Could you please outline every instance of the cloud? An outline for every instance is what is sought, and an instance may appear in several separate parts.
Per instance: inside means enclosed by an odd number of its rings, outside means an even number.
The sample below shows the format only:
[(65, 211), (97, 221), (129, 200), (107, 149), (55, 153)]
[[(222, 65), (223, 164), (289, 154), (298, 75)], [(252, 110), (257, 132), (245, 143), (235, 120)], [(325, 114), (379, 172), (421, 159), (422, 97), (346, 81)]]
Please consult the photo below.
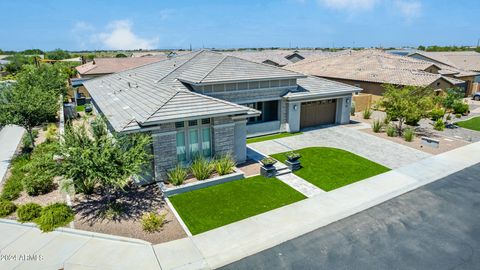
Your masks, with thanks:
[(343, 10), (353, 11), (358, 10), (369, 10), (373, 8), (379, 1), (377, 0), (318, 0), (320, 4), (332, 9)]
[(109, 23), (107, 27), (107, 31), (102, 33), (94, 34), (93, 41), (99, 43), (103, 46), (109, 49), (152, 49), (156, 47), (159, 41), (158, 37), (153, 38), (149, 39), (140, 37), (132, 31), (132, 23), (128, 20), (117, 20)]
[(406, 21), (410, 21), (422, 15), (422, 5), (420, 2), (416, 1), (411, 1), (397, 0), (394, 2), (394, 6), (400, 13), (405, 19)]

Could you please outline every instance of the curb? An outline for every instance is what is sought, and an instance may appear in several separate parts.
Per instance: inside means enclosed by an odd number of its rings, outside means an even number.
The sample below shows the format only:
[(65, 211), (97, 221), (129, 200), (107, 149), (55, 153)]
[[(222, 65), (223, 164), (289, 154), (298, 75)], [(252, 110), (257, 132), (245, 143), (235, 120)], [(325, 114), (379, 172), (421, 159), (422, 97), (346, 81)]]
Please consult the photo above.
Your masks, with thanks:
[(189, 237), (193, 236), (186, 225), (183, 221), (178, 213), (171, 202), (170, 201), (168, 197), (165, 197), (165, 200), (167, 204), (176, 218), (187, 235)]

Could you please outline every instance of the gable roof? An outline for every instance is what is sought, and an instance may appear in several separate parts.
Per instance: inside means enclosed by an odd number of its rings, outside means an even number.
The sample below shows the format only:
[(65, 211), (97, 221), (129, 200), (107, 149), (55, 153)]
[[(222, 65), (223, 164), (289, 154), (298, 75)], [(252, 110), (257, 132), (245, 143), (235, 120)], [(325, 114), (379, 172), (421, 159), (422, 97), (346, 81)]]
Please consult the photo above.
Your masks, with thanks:
[[(286, 67), (291, 70), (321, 77), (333, 78), (380, 83), (386, 83), (402, 85), (427, 86), (440, 79), (443, 75), (430, 73), (423, 70), (435, 65), (430, 62), (386, 53), (378, 50), (367, 50), (355, 51), (348, 50), (340, 52), (308, 58)], [(450, 83), (454, 81), (449, 80)]]
[(473, 51), (448, 52), (430, 52), (418, 51), (409, 55), (410, 56), (415, 55), (419, 55), (439, 63), (453, 67), (469, 71), (473, 71), (480, 72), (480, 53)]
[(288, 93), (284, 97), (290, 100), (298, 100), (317, 97), (326, 97), (335, 95), (336, 96), (343, 94), (350, 94), (354, 92), (360, 92), (363, 90), (361, 88), (338, 82), (317, 77), (309, 76), (305, 78), (297, 79), (298, 86), (296, 90)]
[(208, 51), (198, 51), (116, 73), (85, 81), (84, 84), (100, 111), (106, 116), (113, 128), (117, 131), (133, 131), (152, 125), (160, 123), (184, 120), (189, 118), (210, 117), (222, 115), (228, 115), (258, 113), (244, 106), (192, 92), (186, 82), (194, 84), (211, 83), (221, 83), (245, 80), (265, 80), (287, 78), (301, 78), (305, 75), (271, 66), (252, 62)]
[(247, 60), (258, 63), (269, 63), (280, 66), (285, 66), (294, 63), (289, 59), (296, 55), (297, 55), (304, 59), (311, 56), (324, 54), (325, 52), (318, 50), (282, 50), (255, 50), (239, 51), (223, 52), (223, 54), (232, 56)]
[(110, 74), (126, 70), (166, 59), (168, 57), (165, 55), (163, 56), (148, 57), (134, 58), (96, 58), (92, 61), (76, 67), (76, 69), (80, 75), (99, 75)]

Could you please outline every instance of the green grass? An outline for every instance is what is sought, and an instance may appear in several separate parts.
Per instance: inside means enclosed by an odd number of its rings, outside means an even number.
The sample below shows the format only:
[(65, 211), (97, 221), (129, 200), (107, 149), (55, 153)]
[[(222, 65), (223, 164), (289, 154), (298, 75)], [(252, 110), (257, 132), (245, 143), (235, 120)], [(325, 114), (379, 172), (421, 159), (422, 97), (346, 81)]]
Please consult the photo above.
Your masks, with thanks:
[(455, 124), (461, 127), (477, 131), (480, 131), (480, 115), (479, 117), (475, 117), (465, 121), (460, 121)]
[(285, 132), (286, 133), (280, 133), (271, 135), (267, 135), (263, 136), (255, 137), (247, 139), (247, 144), (252, 143), (260, 142), (264, 141), (277, 139), (287, 137), (303, 134), (302, 132), (289, 133)]
[[(300, 161), (303, 167), (293, 173), (327, 192), (343, 186), (389, 171), (390, 169), (364, 158), (344, 150), (334, 148), (320, 147), (312, 147), (294, 151), (302, 155)], [(282, 162), (286, 161), (285, 153), (273, 154), (272, 157)]]
[(210, 187), (176, 195), (169, 198), (172, 203), (192, 234), (197, 234), (203, 232), (259, 214), (280, 207), (287, 205), (305, 198), (305, 196), (293, 189), (276, 178), (265, 178), (261, 176), (257, 176), (230, 182)]
[(76, 108), (77, 112), (81, 112), (85, 111), (85, 105), (80, 105), (76, 106)]

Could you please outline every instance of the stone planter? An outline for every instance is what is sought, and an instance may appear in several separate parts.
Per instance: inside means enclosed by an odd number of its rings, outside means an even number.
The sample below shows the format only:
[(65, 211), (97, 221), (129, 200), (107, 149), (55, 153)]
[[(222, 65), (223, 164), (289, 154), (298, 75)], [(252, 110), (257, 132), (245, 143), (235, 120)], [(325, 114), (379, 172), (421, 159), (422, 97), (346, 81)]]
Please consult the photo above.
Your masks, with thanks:
[(273, 177), (276, 175), (276, 169), (273, 165), (267, 166), (261, 166), (260, 170), (260, 174), (263, 176), (268, 178)]
[(287, 166), (292, 172), (298, 170), (302, 167), (300, 161), (297, 159), (293, 160), (286, 160), (286, 162), (285, 162)]

